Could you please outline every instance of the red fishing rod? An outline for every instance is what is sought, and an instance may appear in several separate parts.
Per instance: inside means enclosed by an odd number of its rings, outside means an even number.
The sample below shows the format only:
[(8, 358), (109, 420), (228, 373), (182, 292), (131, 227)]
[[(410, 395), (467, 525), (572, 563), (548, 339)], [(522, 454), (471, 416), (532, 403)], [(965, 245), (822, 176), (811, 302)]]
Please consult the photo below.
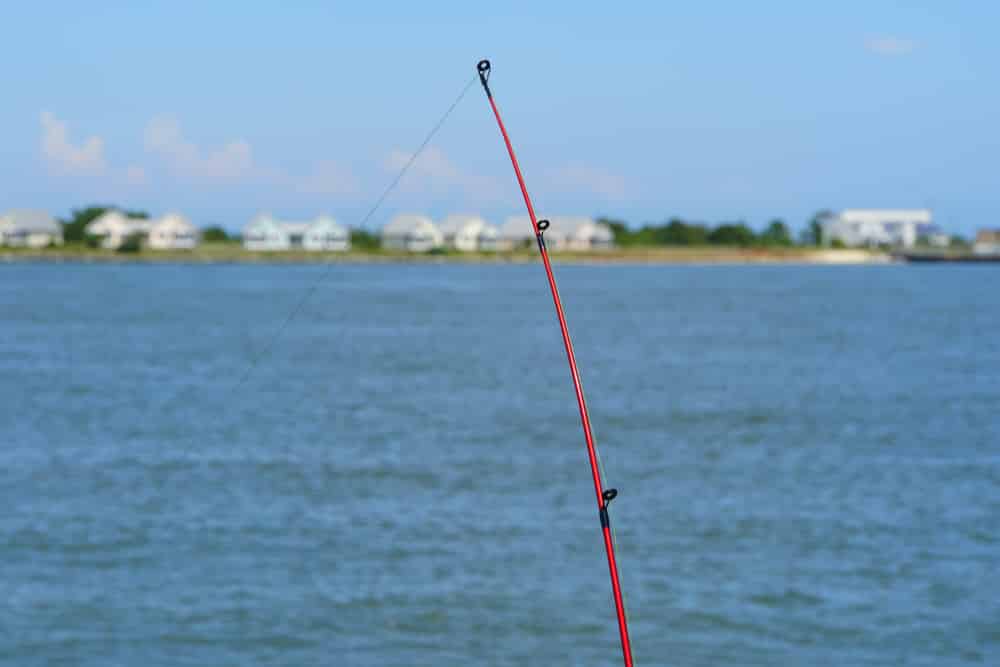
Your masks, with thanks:
[(544, 232), (549, 226), (549, 220), (537, 220), (513, 147), (488, 84), (491, 68), (489, 60), (481, 60), (477, 66), (477, 71), (504, 140), (528, 212), (547, 277), (563, 339), (576, 396), (591, 469), (611, 581), (625, 667), (632, 667), (633, 662), (626, 617), (616, 561), (614, 541), (611, 532), (608, 506), (617, 495), (617, 489), (603, 487), (592, 430), (581, 381), (565, 316), (544, 238)]

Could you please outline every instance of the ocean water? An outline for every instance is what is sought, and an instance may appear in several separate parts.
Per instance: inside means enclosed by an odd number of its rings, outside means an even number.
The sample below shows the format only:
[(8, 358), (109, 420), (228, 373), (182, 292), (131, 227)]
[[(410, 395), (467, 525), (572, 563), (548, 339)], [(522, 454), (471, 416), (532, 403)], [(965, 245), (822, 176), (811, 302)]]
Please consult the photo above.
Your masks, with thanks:
[[(317, 266), (0, 264), (0, 665), (616, 665), (620, 660), (610, 589), (582, 435), (549, 295), (540, 266), (372, 265)], [(637, 665), (1000, 665), (1000, 277), (990, 266), (556, 266), (610, 486), (620, 489), (612, 510)], [(289, 314), (323, 274), (326, 279), (285, 326)]]

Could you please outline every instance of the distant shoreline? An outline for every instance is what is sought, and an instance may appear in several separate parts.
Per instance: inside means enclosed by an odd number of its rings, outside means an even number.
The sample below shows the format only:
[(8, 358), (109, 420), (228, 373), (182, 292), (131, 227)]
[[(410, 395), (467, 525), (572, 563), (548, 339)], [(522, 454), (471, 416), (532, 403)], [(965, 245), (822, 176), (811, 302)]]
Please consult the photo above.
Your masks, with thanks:
[[(349, 263), (426, 263), (493, 264), (525, 263), (537, 260), (535, 249), (492, 253), (467, 252), (417, 253), (377, 251), (323, 252), (292, 251), (282, 252), (253, 252), (231, 243), (209, 243), (188, 251), (162, 251), (146, 250), (136, 253), (119, 253), (107, 250), (76, 247), (36, 249), (0, 248), (0, 262), (165, 263), (203, 264), (252, 263), (282, 264)], [(882, 264), (894, 261), (888, 254), (863, 250), (841, 249), (744, 247), (633, 247), (587, 252), (552, 252), (553, 262), (580, 264), (647, 264), (814, 264), (819, 265)]]

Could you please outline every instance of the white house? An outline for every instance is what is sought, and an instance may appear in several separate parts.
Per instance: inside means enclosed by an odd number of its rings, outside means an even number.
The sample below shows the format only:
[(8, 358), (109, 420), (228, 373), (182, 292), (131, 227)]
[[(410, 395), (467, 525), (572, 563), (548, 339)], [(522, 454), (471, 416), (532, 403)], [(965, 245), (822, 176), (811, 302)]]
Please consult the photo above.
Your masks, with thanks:
[(0, 245), (15, 246), (23, 246), (36, 248), (63, 243), (63, 237), (62, 226), (50, 215), (44, 211), (24, 209), (16, 209), (0, 214)]
[[(535, 247), (535, 235), (530, 218), (526, 215), (520, 215), (507, 218), (499, 229), (498, 245), (503, 249), (508, 250), (526, 247)], [(568, 233), (571, 229), (570, 218), (547, 218), (543, 216), (537, 216), (537, 220), (549, 219), (550, 225), (544, 232), (546, 247), (551, 250), (557, 250), (565, 247), (568, 240)]]
[(242, 237), (244, 248), (253, 251), (278, 251), (290, 249), (290, 236), (287, 229), (267, 213), (261, 213), (254, 218), (243, 228)]
[(488, 224), (479, 232), (478, 242), (479, 250), (482, 251), (492, 252), (500, 249), (499, 232), (498, 227)]
[(382, 230), (382, 247), (389, 250), (403, 250), (411, 252), (425, 252), (443, 245), (444, 240), (442, 234), (432, 220), (424, 216), (411, 214), (404, 214), (395, 216)]
[[(544, 235), (546, 246), (551, 250), (567, 250), (586, 251), (610, 248), (614, 246), (614, 237), (610, 226), (587, 217), (556, 216), (547, 218), (550, 224)], [(534, 232), (528, 216), (512, 216), (506, 220), (499, 230), (498, 246), (504, 249), (512, 249), (534, 244)]]
[(257, 216), (245, 227), (242, 234), (244, 247), (249, 250), (258, 251), (278, 251), (300, 249), (310, 251), (346, 251), (350, 249), (350, 231), (328, 216), (320, 216), (311, 221), (279, 221), (269, 214), (264, 213)]
[(981, 229), (977, 231), (975, 242), (973, 246), (973, 252), (978, 255), (1000, 255), (1000, 229)]
[(326, 251), (348, 251), (351, 247), (350, 230), (344, 226), (338, 223), (332, 218), (328, 216), (319, 216), (307, 225), (302, 238), (302, 246), (305, 250)]
[(84, 231), (87, 236), (99, 237), (102, 248), (113, 249), (118, 249), (130, 238), (137, 237), (143, 240), (147, 238), (152, 225), (151, 221), (147, 219), (131, 218), (117, 210), (111, 209), (102, 214), (87, 224)]
[(288, 240), (288, 249), (297, 250), (303, 249), (304, 245), (304, 239), (308, 230), (310, 223), (303, 221), (279, 221), (278, 223), (284, 231)]
[(835, 241), (839, 241), (849, 247), (886, 245), (904, 247), (912, 247), (920, 237), (934, 238), (940, 232), (934, 227), (931, 210), (926, 209), (846, 209), (837, 214), (821, 219), (823, 244), (828, 245)]
[(196, 247), (200, 241), (200, 230), (196, 227), (185, 217), (176, 213), (170, 213), (157, 220), (153, 221), (149, 232), (148, 245), (151, 249), (166, 250), (192, 249)]
[(497, 229), (480, 217), (473, 215), (450, 215), (437, 227), (441, 233), (444, 245), (461, 251), (472, 252), (479, 250), (496, 250)]
[(610, 226), (605, 223), (596, 221), (588, 217), (559, 217), (551, 219), (551, 228), (545, 232), (547, 243), (549, 234), (554, 231), (558, 234), (559, 249), (582, 251), (587, 251), (609, 249), (614, 247), (614, 235)]
[(535, 235), (529, 217), (525, 215), (507, 217), (499, 228), (498, 232), (497, 245), (499, 249), (510, 250), (522, 247), (528, 247), (535, 243)]

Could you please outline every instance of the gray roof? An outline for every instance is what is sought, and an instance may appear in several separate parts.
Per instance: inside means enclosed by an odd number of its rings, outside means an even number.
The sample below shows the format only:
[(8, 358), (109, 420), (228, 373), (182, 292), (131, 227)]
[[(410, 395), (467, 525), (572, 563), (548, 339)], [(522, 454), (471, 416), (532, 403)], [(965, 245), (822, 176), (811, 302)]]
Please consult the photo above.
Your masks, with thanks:
[(31, 209), (13, 209), (0, 214), (0, 227), (15, 230), (35, 232), (61, 233), (61, 226), (51, 215), (44, 211)]
[(391, 219), (382, 229), (382, 236), (405, 236), (410, 234), (417, 230), (430, 228), (435, 230), (437, 229), (432, 220), (428, 217), (417, 214), (400, 214)]
[(481, 227), (489, 226), (488, 224), (482, 217), (472, 214), (454, 214), (448, 216), (442, 221), (438, 225), (439, 230), (446, 235), (455, 235), (467, 225), (477, 225)]

